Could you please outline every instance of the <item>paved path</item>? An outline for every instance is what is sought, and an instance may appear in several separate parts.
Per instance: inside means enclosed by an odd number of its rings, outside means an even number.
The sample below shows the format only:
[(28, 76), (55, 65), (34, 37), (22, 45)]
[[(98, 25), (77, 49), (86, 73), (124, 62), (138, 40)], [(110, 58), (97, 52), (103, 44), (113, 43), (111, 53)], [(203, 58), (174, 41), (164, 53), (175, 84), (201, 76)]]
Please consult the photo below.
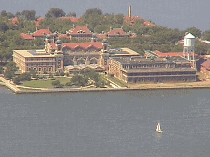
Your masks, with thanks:
[(16, 85), (11, 82), (13, 81), (8, 80), (1, 76), (0, 75), (0, 79), (4, 84), (6, 86), (12, 90), (16, 93), (20, 92), (21, 90), (20, 89), (16, 87)]

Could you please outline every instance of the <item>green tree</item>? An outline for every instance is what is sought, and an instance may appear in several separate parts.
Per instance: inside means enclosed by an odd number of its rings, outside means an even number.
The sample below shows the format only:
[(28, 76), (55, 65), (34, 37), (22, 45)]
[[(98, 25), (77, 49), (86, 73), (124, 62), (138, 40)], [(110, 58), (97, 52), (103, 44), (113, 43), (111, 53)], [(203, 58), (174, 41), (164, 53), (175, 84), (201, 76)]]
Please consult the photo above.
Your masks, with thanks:
[(15, 17), (15, 15), (13, 13), (9, 12), (7, 12), (7, 18), (11, 19)]
[(12, 79), (15, 84), (18, 85), (19, 85), (21, 80), (20, 77), (15, 77)]
[(20, 17), (21, 15), (21, 14), (18, 10), (15, 15), (15, 17)]
[(76, 17), (76, 12), (71, 12), (67, 14), (66, 17)]
[(65, 16), (66, 13), (61, 9), (57, 8), (51, 8), (45, 15), (46, 19), (47, 18), (55, 17), (56, 18)]
[(34, 10), (24, 10), (21, 12), (22, 17), (23, 17), (27, 20), (31, 20), (29, 21), (34, 20), (35, 20), (36, 15), (36, 11)]
[(210, 30), (207, 30), (203, 32), (202, 35), (202, 39), (205, 40), (210, 41)]
[(6, 10), (2, 10), (1, 12), (1, 16), (6, 17), (7, 17), (7, 13)]
[(29, 71), (28, 73), (24, 73), (19, 76), (19, 77), (21, 81), (26, 81), (24, 80), (28, 81), (31, 81), (31, 73)]
[(7, 24), (5, 22), (1, 21), (0, 22), (0, 32), (6, 32), (9, 28)]
[(13, 62), (9, 62), (6, 66), (6, 70), (5, 70), (4, 74), (7, 79), (10, 79), (14, 77), (15, 76), (15, 72), (19, 69), (15, 66), (17, 65)]
[(187, 28), (184, 32), (185, 33), (186, 32), (190, 33), (196, 37), (200, 38), (201, 36), (201, 30), (195, 27), (189, 27), (191, 28)]
[(201, 41), (196, 40), (195, 43), (195, 53), (197, 54), (201, 54), (199, 55), (204, 54), (206, 54), (207, 53), (209, 48), (208, 49), (208, 45), (201, 43), (199, 42)]
[(88, 81), (87, 77), (85, 77), (79, 74), (80, 75), (77, 74), (75, 75), (71, 78), (72, 85), (73, 84), (77, 86), (86, 86)]
[(53, 80), (51, 84), (56, 88), (62, 88), (63, 86), (60, 82), (59, 80), (55, 80), (54, 82)]
[(4, 72), (3, 66), (0, 66), (0, 74), (3, 74)]
[(86, 11), (82, 17), (81, 21), (80, 23), (84, 25), (87, 24), (88, 24), (89, 29), (92, 31), (94, 31), (94, 28), (102, 21), (103, 17), (102, 11), (101, 10), (97, 8), (92, 8), (94, 9), (90, 9), (86, 10)]

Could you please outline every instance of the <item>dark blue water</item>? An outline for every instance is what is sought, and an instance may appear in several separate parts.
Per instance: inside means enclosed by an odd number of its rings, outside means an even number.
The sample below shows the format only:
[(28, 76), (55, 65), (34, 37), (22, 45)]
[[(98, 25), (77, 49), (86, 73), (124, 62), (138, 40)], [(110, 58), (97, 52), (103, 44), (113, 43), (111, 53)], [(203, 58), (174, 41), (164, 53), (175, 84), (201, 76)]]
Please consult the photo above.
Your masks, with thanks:
[[(24, 94), (16, 95), (6, 88), (0, 86), (0, 157), (75, 157), (173, 157), (210, 157), (210, 89), (156, 90), (141, 91), (139, 90), (134, 91), (112, 92), (98, 92), (38, 94)], [(155, 130), (157, 122), (161, 122), (161, 126), (164, 131), (162, 134), (157, 134)]]

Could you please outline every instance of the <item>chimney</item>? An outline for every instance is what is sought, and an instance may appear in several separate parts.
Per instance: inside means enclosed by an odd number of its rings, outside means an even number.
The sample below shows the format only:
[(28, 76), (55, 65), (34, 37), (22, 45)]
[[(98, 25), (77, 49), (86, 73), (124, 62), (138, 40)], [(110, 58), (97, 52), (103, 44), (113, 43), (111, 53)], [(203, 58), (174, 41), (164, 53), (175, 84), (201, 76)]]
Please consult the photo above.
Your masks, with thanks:
[(131, 21), (131, 6), (129, 6), (128, 12), (128, 16)]

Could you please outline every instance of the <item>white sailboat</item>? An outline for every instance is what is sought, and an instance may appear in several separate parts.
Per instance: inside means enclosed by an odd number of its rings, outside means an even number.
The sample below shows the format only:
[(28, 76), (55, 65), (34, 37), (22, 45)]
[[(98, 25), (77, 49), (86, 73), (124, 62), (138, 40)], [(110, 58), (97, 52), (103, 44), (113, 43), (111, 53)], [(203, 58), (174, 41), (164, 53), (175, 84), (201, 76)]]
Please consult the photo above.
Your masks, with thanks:
[(157, 134), (158, 133), (162, 133), (163, 132), (160, 127), (160, 123), (158, 123), (156, 129)]

